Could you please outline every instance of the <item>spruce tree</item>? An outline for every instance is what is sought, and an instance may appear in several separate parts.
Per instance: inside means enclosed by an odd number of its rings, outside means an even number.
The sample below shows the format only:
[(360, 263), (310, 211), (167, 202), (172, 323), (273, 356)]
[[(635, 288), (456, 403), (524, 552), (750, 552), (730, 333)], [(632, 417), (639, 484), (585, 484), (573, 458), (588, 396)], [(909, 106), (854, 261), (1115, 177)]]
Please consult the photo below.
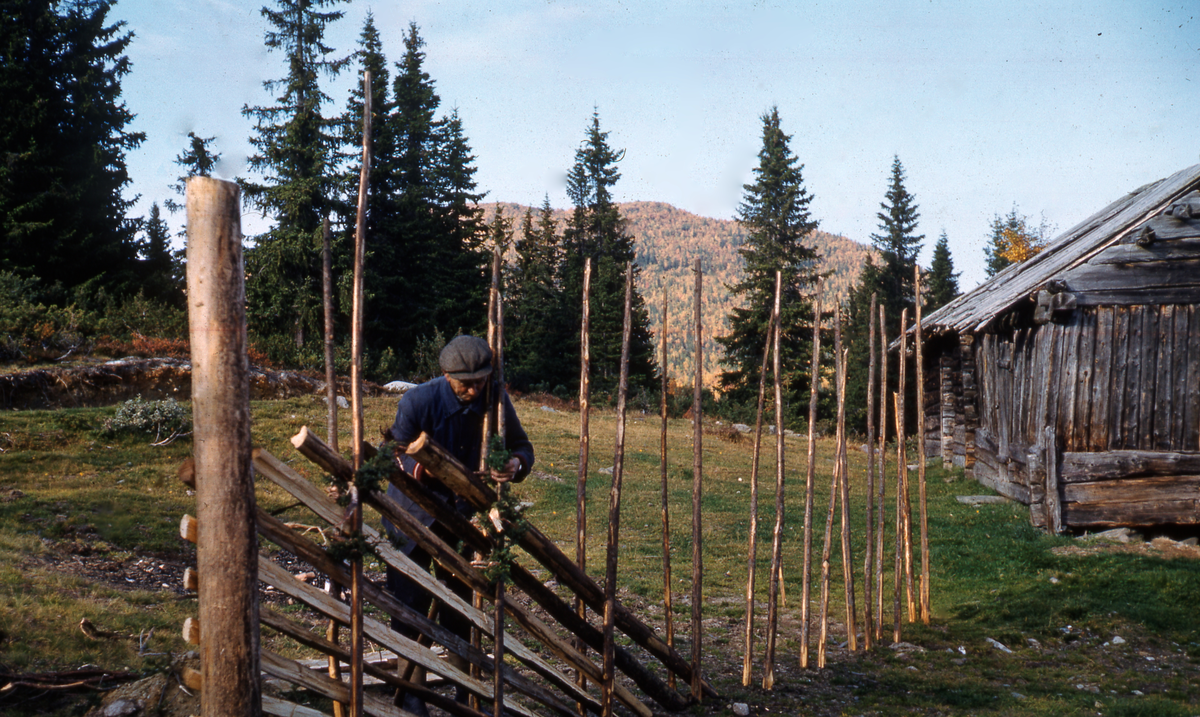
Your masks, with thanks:
[(948, 239), (945, 231), (943, 231), (934, 248), (930, 269), (925, 279), (924, 297), (925, 301), (925, 311), (931, 312), (945, 305), (960, 295), (958, 280), (960, 272), (954, 272), (954, 266), (948, 245)]
[[(188, 178), (197, 176), (204, 177), (210, 177), (222, 155), (213, 151), (212, 146), (215, 141), (215, 137), (199, 137), (193, 132), (187, 132), (188, 143), (183, 152), (176, 156), (174, 163), (184, 169), (185, 173), (177, 178), (177, 181), (170, 186), (174, 193), (181, 198), (186, 198), (186, 184)], [(171, 198), (164, 201), (164, 206), (173, 214), (185, 209), (184, 204)]]
[(378, 156), (378, 163), (387, 169), (392, 187), (389, 191), (386, 218), (381, 218), (380, 235), (373, 240), (378, 248), (377, 260), (386, 276), (378, 288), (379, 318), (382, 336), (406, 366), (420, 340), (430, 341), (439, 331), (446, 336), (481, 330), (485, 324), (489, 257), (482, 244), (487, 232), (478, 203), (484, 194), (476, 191), (474, 159), (456, 112), (449, 119), (435, 117), (440, 103), (433, 81), (423, 67), (425, 42), (413, 22), (404, 38), (405, 54), (396, 66), (391, 113), (386, 120), (391, 157)]
[(515, 262), (508, 281), (505, 326), (507, 349), (506, 378), (513, 387), (520, 390), (567, 391), (561, 342), (568, 341), (571, 333), (578, 333), (578, 324), (561, 321), (560, 304), (564, 298), (559, 289), (559, 273), (562, 267), (563, 251), (549, 199), (545, 197), (535, 224), (532, 210), (527, 208), (522, 220), (520, 236), (515, 245)]
[(185, 280), (183, 265), (176, 253), (172, 252), (170, 245), (170, 231), (166, 222), (162, 218), (158, 203), (153, 203), (147, 219), (144, 224), (144, 239), (140, 245), (140, 262), (141, 288), (145, 296), (181, 309), (185, 307), (185, 300), (183, 291)]
[[(574, 164), (568, 174), (567, 193), (573, 204), (573, 212), (562, 236), (566, 258), (563, 274), (562, 325), (575, 327), (574, 331), (562, 339), (571, 356), (579, 353), (578, 329), (582, 307), (582, 283), (584, 260), (594, 259), (590, 304), (590, 358), (593, 390), (599, 395), (610, 391), (614, 396), (619, 374), (624, 317), (625, 265), (636, 258), (632, 236), (627, 233), (625, 223), (613, 198), (612, 188), (621, 177), (616, 165), (624, 158), (624, 150), (613, 150), (608, 143), (608, 133), (601, 130), (598, 111), (594, 112), (584, 140), (576, 152)], [(630, 389), (649, 388), (654, 380), (655, 362), (647, 309), (635, 283), (640, 269), (634, 263), (635, 287), (633, 296), (629, 373)], [(568, 387), (578, 387), (577, 371), (564, 361), (554, 381)]]
[(257, 152), (248, 159), (249, 167), (262, 179), (242, 181), (246, 201), (259, 209), (275, 223), (267, 232), (254, 238), (253, 246), (246, 252), (247, 288), (247, 319), (250, 330), (259, 336), (275, 359), (316, 362), (322, 337), (321, 256), (323, 219), (334, 209), (336, 151), (339, 141), (333, 121), (321, 113), (328, 98), (320, 87), (320, 76), (336, 77), (349, 59), (332, 57), (334, 50), (322, 41), (328, 26), (342, 17), (343, 12), (323, 9), (336, 6), (341, 0), (276, 0), (275, 8), (265, 7), (260, 11), (271, 27), (265, 34), (267, 50), (282, 52), (288, 69), (284, 78), (263, 82), (266, 90), (281, 92), (269, 106), (243, 107), (242, 113), (255, 121), (255, 135), (250, 139)]
[(803, 184), (802, 167), (789, 145), (792, 137), (784, 133), (776, 106), (762, 117), (762, 143), (753, 183), (744, 185), (743, 198), (736, 217), (747, 232), (746, 244), (738, 250), (744, 261), (744, 279), (726, 287), (742, 304), (728, 315), (729, 333), (716, 339), (725, 349), (725, 364), (730, 368), (721, 375), (721, 385), (731, 401), (746, 406), (756, 399), (760, 368), (773, 305), (776, 271), (782, 271), (781, 326), (781, 380), (784, 386), (786, 411), (795, 417), (808, 405), (812, 311), (809, 297), (819, 276), (818, 265), (820, 256), (806, 241), (819, 225), (810, 215), (811, 196)]
[[(887, 192), (878, 212), (879, 232), (870, 236), (880, 262), (870, 259), (861, 271), (858, 284), (852, 292), (847, 313), (847, 328), (844, 334), (849, 356), (847, 376), (847, 422), (857, 430), (865, 430), (870, 301), (872, 293), (876, 294), (878, 305), (885, 309), (887, 337), (894, 339), (898, 336), (902, 311), (907, 309), (909, 326), (915, 321), (915, 271), (924, 236), (915, 234), (920, 214), (914, 197), (905, 186), (906, 175), (898, 157), (894, 157)], [(916, 412), (915, 376), (911, 376), (908, 385), (909, 397), (906, 403), (910, 428)], [(898, 367), (893, 358), (889, 366), (888, 383), (894, 387), (898, 385)]]
[(401, 258), (398, 252), (395, 226), (396, 204), (395, 141), (389, 117), (395, 106), (391, 98), (388, 62), (382, 51), (382, 40), (369, 11), (361, 30), (357, 49), (352, 56), (355, 76), (340, 124), (343, 143), (341, 155), (340, 190), (336, 197), (342, 230), (332, 233), (335, 304), (346, 309), (338, 313), (335, 334), (346, 342), (353, 277), (353, 262), (363, 142), (363, 73), (369, 71), (372, 114), (371, 161), (366, 202), (366, 243), (364, 249), (364, 364), (369, 374), (392, 381), (396, 366), (379, 364), (396, 363), (395, 344), (403, 334), (392, 299), (394, 291), (391, 285)]
[(121, 82), (132, 66), (124, 54), (133, 37), (122, 22), (110, 23), (107, 16), (115, 4), (112, 0), (40, 1), (0, 3), (0, 157), (0, 268), (23, 277), (38, 277), (48, 286), (74, 287), (85, 283), (119, 293), (137, 290), (137, 220), (125, 215), (135, 200), (122, 194), (130, 181), (124, 156), (143, 142), (144, 134), (126, 129), (134, 117), (121, 100)]

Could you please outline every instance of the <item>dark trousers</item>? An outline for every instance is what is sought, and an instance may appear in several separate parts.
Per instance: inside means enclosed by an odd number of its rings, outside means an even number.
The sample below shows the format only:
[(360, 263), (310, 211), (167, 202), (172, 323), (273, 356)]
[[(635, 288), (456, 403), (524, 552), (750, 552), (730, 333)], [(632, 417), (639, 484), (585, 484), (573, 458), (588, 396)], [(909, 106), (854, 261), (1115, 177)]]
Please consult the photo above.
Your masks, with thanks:
[[(432, 595), (409, 578), (389, 566), (387, 570), (387, 588), (401, 602), (422, 615), (428, 615), (432, 599)], [(469, 640), (471, 623), (456, 611), (443, 605), (439, 610), (439, 622), (456, 636)], [(456, 594), (469, 604), (471, 600), (471, 591), (468, 586), (438, 564), (435, 568), (435, 576)], [(420, 567), (427, 570), (432, 562), (431, 556), (419, 547), (413, 547), (408, 556)], [(442, 525), (435, 523), (431, 528), (437, 536), (453, 548), (459, 539), (448, 532)], [(417, 632), (393, 618), (391, 627), (406, 637), (414, 640), (417, 636)]]

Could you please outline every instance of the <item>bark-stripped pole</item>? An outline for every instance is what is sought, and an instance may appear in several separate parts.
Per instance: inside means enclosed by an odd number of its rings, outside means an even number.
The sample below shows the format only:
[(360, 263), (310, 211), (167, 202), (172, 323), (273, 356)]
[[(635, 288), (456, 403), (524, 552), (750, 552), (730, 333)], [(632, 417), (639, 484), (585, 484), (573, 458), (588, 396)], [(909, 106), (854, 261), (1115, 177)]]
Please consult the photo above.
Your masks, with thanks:
[[(662, 323), (660, 332), (661, 354), (660, 368), (661, 372), (661, 424), (660, 447), (662, 541), (664, 580), (664, 607), (666, 640), (669, 647), (674, 647), (674, 628), (671, 577), (671, 551), (669, 509), (669, 495), (667, 455), (668, 403), (668, 389), (669, 385), (667, 351), (668, 309), (667, 292), (665, 282), (662, 287)], [(676, 688), (676, 679), (674, 671), (668, 669), (668, 683), (672, 690)]]
[(197, 496), (199, 597), (202, 714), (206, 717), (260, 715), (259, 623), (255, 494), (252, 475), (245, 293), (240, 223), (240, 190), (235, 183), (195, 176), (187, 181), (187, 271), (189, 326), (192, 368), (193, 453)]
[[(363, 293), (363, 270), (366, 236), (366, 211), (371, 163), (372, 113), (370, 71), (363, 71), (363, 145), (356, 219), (351, 346), (351, 387), (353, 462), (355, 470), (360, 469), (363, 461), (362, 448), (364, 435), (362, 395), (362, 369)], [(363, 661), (362, 562), (361, 557), (351, 561), (351, 615), (350, 714), (354, 717), (361, 717), (363, 710)], [(362, 507), (357, 488), (351, 485), (349, 532), (356, 536), (362, 532)]]
[[(485, 384), (483, 395), (483, 403), (485, 407), (481, 432), (481, 446), (478, 470), (481, 476), (488, 470), (488, 459), (492, 436), (496, 434), (499, 413), (496, 408), (501, 389), (497, 383), (494, 373)], [(488, 295), (486, 341), (493, 354), (493, 366), (497, 366), (496, 357), (498, 316), (500, 297), (501, 254), (498, 246), (493, 248), (492, 277)], [(473, 625), (470, 633), (472, 646), (477, 649), (482, 649), (482, 632)], [(485, 595), (473, 590), (473, 606), (482, 611), (484, 607)], [(473, 663), (469, 670), (472, 677), (478, 680), (482, 677), (482, 670)], [(472, 709), (478, 709), (478, 697), (473, 694), (468, 697)], [(501, 587), (497, 580), (497, 590)], [(494, 600), (493, 605), (498, 606)]]
[(869, 356), (867, 398), (867, 452), (868, 456), (867, 477), (866, 544), (864, 560), (864, 650), (871, 650), (875, 630), (873, 586), (874, 578), (874, 505), (875, 479), (875, 430), (874, 415), (876, 356), (876, 294), (872, 293), (869, 315)]
[(835, 306), (835, 349), (842, 353), (842, 370), (839, 380), (838, 431), (840, 438), (838, 442), (838, 460), (840, 464), (841, 517), (842, 563), (846, 608), (846, 626), (848, 634), (848, 646), (850, 651), (857, 651), (857, 614), (854, 591), (854, 570), (851, 539), (851, 529), (849, 509), (849, 477), (847, 449), (848, 440), (845, 425), (845, 389), (847, 368), (845, 350), (841, 348), (840, 307)]
[(823, 669), (826, 664), (826, 647), (828, 632), (828, 622), (833, 522), (836, 508), (840, 483), (846, 479), (843, 473), (842, 447), (845, 439), (844, 432), (844, 413), (845, 357), (842, 350), (840, 336), (840, 310), (835, 306), (834, 326), (835, 354), (835, 380), (837, 395), (839, 420), (837, 426), (834, 468), (831, 481), (830, 496), (823, 545), (821, 568), (821, 606), (820, 629), (818, 648), (818, 668)]
[[(502, 264), (501, 249), (498, 245), (494, 249), (493, 272), (494, 316), (493, 346), (494, 383), (496, 392), (494, 405), (495, 421), (495, 434), (504, 440), (506, 436), (505, 401), (503, 296), (500, 290)], [(504, 635), (505, 617), (504, 613), (505, 591), (504, 579), (501, 575), (496, 579), (494, 602), (493, 645), (494, 649), (493, 692), (493, 715), (501, 715), (504, 703), (503, 661), (505, 652)], [(496, 488), (500, 501), (506, 497), (507, 483), (500, 483)]]
[(887, 420), (889, 397), (887, 389), (887, 341), (886, 337), (885, 308), (881, 304), (878, 309), (879, 325), (880, 384), (879, 388), (878, 487), (878, 510), (876, 540), (876, 558), (875, 571), (877, 603), (875, 630), (877, 640), (883, 641), (884, 587), (883, 570), (885, 535), (886, 455)]
[(693, 488), (692, 592), (691, 596), (692, 668), (691, 693), (699, 703), (703, 700), (701, 662), (702, 632), (702, 589), (703, 573), (702, 550), (702, 426), (703, 344), (701, 303), (702, 280), (703, 276), (701, 261), (698, 257), (695, 261), (694, 315), (695, 365), (693, 412), (694, 420), (693, 445), (694, 453)]
[(820, 304), (822, 284), (818, 282), (814, 305), (812, 351), (810, 375), (810, 401), (808, 419), (808, 429), (805, 506), (804, 521), (803, 574), (802, 578), (800, 667), (806, 669), (809, 665), (811, 571), (812, 525), (816, 462), (816, 440), (815, 425), (817, 418), (819, 382), (820, 344)]
[[(779, 616), (779, 598), (782, 568), (782, 541), (784, 514), (784, 482), (783, 421), (782, 417), (783, 405), (781, 373), (781, 307), (782, 273), (776, 270), (776, 289), (772, 312), (773, 323), (773, 366), (774, 412), (777, 442), (776, 451), (776, 485), (775, 506), (776, 518), (773, 533), (771, 566), (768, 593), (768, 618), (764, 664), (763, 689), (772, 690), (775, 679), (774, 666)], [(772, 334), (769, 328), (768, 335)]]
[[(752, 678), (754, 601), (757, 553), (758, 509), (758, 483), (761, 447), (762, 423), (765, 399), (765, 378), (767, 373), (776, 323), (775, 307), (773, 308), (764, 348), (760, 371), (750, 483), (750, 512), (748, 546), (748, 559), (744, 632), (744, 651), (742, 685), (748, 687)], [(776, 282), (776, 296), (780, 291), (781, 275), (777, 271)]]
[(902, 314), (900, 354), (899, 407), (898, 424), (905, 427), (902, 441), (904, 461), (900, 467), (901, 483), (901, 498), (903, 517), (903, 538), (905, 591), (908, 622), (914, 622), (916, 618), (916, 600), (913, 567), (912, 534), (912, 517), (906, 441), (907, 437), (906, 427), (907, 357), (908, 346), (907, 323), (907, 309)]
[[(327, 442), (335, 452), (338, 448), (338, 420), (337, 391), (334, 348), (334, 311), (332, 293), (332, 271), (331, 226), (330, 220), (327, 215), (323, 222), (322, 274), (323, 278), (324, 341), (327, 413)], [(331, 659), (331, 664), (335, 664), (337, 660)]]
[[(322, 273), (323, 281), (322, 294), (324, 314), (324, 344), (327, 412), (327, 442), (334, 451), (338, 451), (338, 413), (336, 375), (334, 360), (334, 334), (333, 321), (331, 227), (330, 219), (327, 215), (323, 221), (322, 234)], [(330, 677), (341, 681), (340, 661), (332, 654), (328, 659), (328, 673)], [(326, 637), (330, 642), (338, 643), (339, 626), (336, 620), (330, 619), (327, 625)], [(341, 587), (332, 581), (326, 580), (326, 591), (337, 599), (341, 599)], [(345, 705), (339, 702), (333, 702), (334, 717), (344, 717)]]
[(930, 621), (928, 518), (927, 511), (926, 466), (925, 393), (924, 388), (925, 382), (923, 358), (921, 271), (919, 265), (915, 270), (915, 357), (917, 390), (918, 464), (918, 496), (920, 515), (920, 524), (921, 578), (919, 596), (919, 610), (922, 623), (928, 625)]
[[(899, 641), (900, 608), (900, 597), (905, 577), (911, 575), (905, 568), (908, 555), (908, 493), (906, 435), (905, 415), (906, 405), (905, 399), (907, 375), (906, 364), (907, 340), (907, 308), (901, 312), (901, 321), (899, 329), (899, 371), (898, 390), (895, 395), (895, 420), (897, 447), (897, 492), (896, 497), (897, 515), (895, 595), (895, 607), (896, 641)], [(909, 594), (911, 597), (911, 582)]]
[(621, 358), (618, 391), (616, 437), (613, 477), (610, 492), (605, 584), (603, 677), (602, 694), (602, 717), (612, 717), (614, 704), (615, 658), (614, 642), (619, 541), (620, 506), (625, 448), (625, 430), (631, 332), (632, 297), (634, 276), (633, 263), (629, 261), (626, 266), (626, 279)]
[[(893, 642), (897, 643), (901, 641), (901, 595), (903, 579), (903, 516), (902, 501), (903, 479), (900, 474), (904, 469), (906, 458), (902, 437), (903, 433), (901, 414), (901, 403), (900, 394), (892, 392), (893, 414), (897, 436), (897, 475), (895, 503), (896, 507), (895, 522), (895, 551), (893, 597)], [(903, 335), (903, 325), (900, 333)]]
[[(590, 406), (590, 287), (594, 259), (586, 258), (584, 266), (582, 297), (582, 312), (580, 342), (580, 383), (579, 394), (580, 428), (577, 488), (576, 562), (582, 574), (586, 568), (587, 529), (586, 514), (586, 488), (589, 463), (590, 433), (589, 423)], [(575, 597), (575, 608), (578, 615), (586, 620), (586, 607), (580, 597)], [(578, 671), (576, 677), (578, 686), (586, 686), (586, 678), (582, 671)], [(576, 640), (576, 648), (586, 655), (586, 646), (582, 640)]]

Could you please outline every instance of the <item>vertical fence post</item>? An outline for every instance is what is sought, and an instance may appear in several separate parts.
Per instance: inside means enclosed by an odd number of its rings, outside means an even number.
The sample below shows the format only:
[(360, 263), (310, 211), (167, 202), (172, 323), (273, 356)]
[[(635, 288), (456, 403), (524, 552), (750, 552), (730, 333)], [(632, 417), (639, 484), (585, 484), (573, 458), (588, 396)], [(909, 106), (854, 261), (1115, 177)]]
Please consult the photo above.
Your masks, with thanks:
[[(669, 306), (665, 281), (662, 288), (662, 319), (660, 340), (661, 346), (661, 433), (660, 440), (662, 539), (664, 582), (664, 605), (666, 640), (668, 647), (674, 648), (674, 627), (671, 576), (671, 551), (669, 505), (669, 491), (667, 457), (668, 401), (669, 378), (668, 373), (667, 340)], [(674, 670), (668, 670), (668, 683), (671, 689), (676, 689), (676, 678)]]
[[(750, 483), (750, 507), (748, 537), (748, 550), (743, 665), (742, 686), (747, 687), (751, 684), (753, 655), (754, 604), (755, 594), (759, 497), (759, 473), (763, 416), (765, 404), (766, 374), (768, 370), (776, 324), (778, 305), (774, 304), (772, 310), (771, 320), (764, 346), (764, 351), (760, 368)], [(780, 294), (781, 273), (777, 271), (775, 295)]]
[(693, 522), (693, 545), (691, 626), (692, 634), (692, 670), (691, 693), (698, 702), (703, 700), (702, 679), (702, 594), (703, 572), (702, 545), (702, 472), (703, 468), (702, 445), (702, 414), (703, 357), (702, 316), (702, 268), (700, 259), (696, 259), (694, 268), (695, 280), (694, 297), (695, 355), (694, 400), (693, 407), (694, 429)]
[(603, 656), (602, 717), (610, 717), (614, 714), (615, 664), (615, 622), (620, 533), (620, 510), (625, 448), (625, 437), (630, 349), (632, 325), (632, 298), (634, 282), (633, 262), (627, 262), (626, 267), (622, 344), (618, 390), (617, 418), (613, 476), (610, 490), (609, 513), (606, 550), (606, 572), (604, 592)]
[(199, 176), (187, 182), (187, 273), (189, 332), (191, 344), (194, 458), (199, 529), (197, 556), (201, 634), (202, 714), (206, 717), (260, 715), (259, 650), (259, 612), (257, 598), (257, 566), (256, 509), (252, 472), (244, 276), (240, 223), (240, 189), (233, 183)]
[(815, 426), (817, 413), (820, 369), (820, 335), (822, 284), (819, 279), (813, 301), (813, 329), (811, 349), (810, 390), (806, 462), (806, 488), (803, 532), (801, 619), (800, 668), (808, 668), (809, 664), (812, 530), (811, 532), (816, 472), (816, 439)]

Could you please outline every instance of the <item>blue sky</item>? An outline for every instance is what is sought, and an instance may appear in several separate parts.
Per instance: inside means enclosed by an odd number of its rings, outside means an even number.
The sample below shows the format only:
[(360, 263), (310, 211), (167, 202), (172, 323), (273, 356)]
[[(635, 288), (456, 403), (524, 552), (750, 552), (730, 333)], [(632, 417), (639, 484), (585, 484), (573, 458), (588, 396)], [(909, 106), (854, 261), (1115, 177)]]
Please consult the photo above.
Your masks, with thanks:
[[(427, 65), (447, 112), (456, 107), (477, 158), (479, 188), (492, 200), (567, 206), (564, 178), (595, 107), (614, 147), (627, 150), (616, 199), (665, 201), (700, 215), (731, 219), (757, 160), (762, 114), (777, 105), (823, 229), (866, 243), (876, 229), (893, 155), (900, 156), (921, 212), (919, 231), (926, 235), (924, 262), (944, 229), (965, 289), (981, 281), (989, 220), (1013, 207), (1062, 231), (1135, 188), (1200, 161), (1200, 6), (1189, 2), (860, 0), (825, 3), (780, 2), (430, 1), (367, 3), (342, 5), (347, 17), (330, 28), (326, 41), (346, 54), (353, 50), (366, 13), (372, 10), (390, 61), (400, 60), (406, 26), (415, 21), (426, 41)], [(168, 196), (187, 131), (217, 138), (225, 178), (244, 174), (251, 124), (240, 113), (242, 106), (270, 103), (261, 81), (283, 76), (282, 56), (265, 52), (259, 4), (216, 0), (120, 0), (109, 18), (126, 21), (136, 37), (128, 51), (134, 67), (123, 83), (125, 101), (148, 140), (127, 158), (141, 213)], [(339, 113), (354, 79), (349, 72), (326, 85)], [(262, 229), (264, 220), (247, 212), (242, 226), (248, 235)]]

